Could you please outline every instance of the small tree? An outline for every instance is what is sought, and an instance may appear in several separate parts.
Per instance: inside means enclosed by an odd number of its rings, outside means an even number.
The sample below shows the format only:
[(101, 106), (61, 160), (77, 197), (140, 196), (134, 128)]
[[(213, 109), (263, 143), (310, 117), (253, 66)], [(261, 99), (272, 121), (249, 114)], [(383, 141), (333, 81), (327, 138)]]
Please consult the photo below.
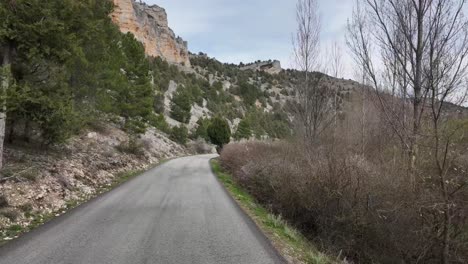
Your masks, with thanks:
[(178, 121), (183, 123), (187, 123), (190, 121), (191, 113), (191, 104), (192, 106), (191, 98), (190, 94), (187, 91), (179, 89), (174, 96), (172, 100), (171, 109), (171, 117)]
[(239, 124), (236, 132), (234, 135), (235, 140), (248, 139), (252, 137), (252, 132), (249, 121), (245, 119), (243, 119)]
[(183, 125), (181, 125), (177, 127), (173, 127), (171, 132), (170, 139), (180, 144), (181, 144), (185, 145), (187, 143), (188, 133), (188, 129)]
[(213, 118), (209, 127), (208, 128), (208, 136), (210, 140), (213, 144), (217, 145), (219, 151), (224, 145), (225, 145), (229, 143), (230, 142), (231, 132), (229, 125), (225, 119), (221, 117), (216, 117), (214, 118)]
[(197, 122), (198, 127), (197, 128), (193, 136), (195, 138), (193, 139), (201, 138), (205, 140), (205, 141), (209, 141), (208, 132), (208, 128), (211, 122), (211, 120), (207, 118), (200, 118)]

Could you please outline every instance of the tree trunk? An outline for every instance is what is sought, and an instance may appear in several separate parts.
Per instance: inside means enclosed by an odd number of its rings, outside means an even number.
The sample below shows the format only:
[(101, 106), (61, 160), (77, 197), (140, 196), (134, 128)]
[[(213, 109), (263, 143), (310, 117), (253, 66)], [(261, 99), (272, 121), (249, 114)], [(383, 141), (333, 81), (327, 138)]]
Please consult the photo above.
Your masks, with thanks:
[(423, 63), (424, 41), (424, 18), (425, 6), (423, 0), (419, 0), (419, 5), (417, 9), (417, 21), (418, 25), (417, 32), (416, 60), (415, 65), (414, 92), (413, 111), (413, 129), (410, 141), (409, 158), (409, 178), (415, 192), (417, 187), (416, 178), (416, 164), (419, 152), (419, 133), (421, 116), (422, 98), (422, 85)]
[(4, 168), (3, 167), (3, 155), (5, 134), (6, 124), (6, 96), (10, 85), (11, 71), (11, 59), (12, 49), (10, 44), (5, 44), (2, 49), (2, 59), (0, 71), (1, 75), (1, 85), (0, 90), (1, 88), (0, 111), (0, 169)]

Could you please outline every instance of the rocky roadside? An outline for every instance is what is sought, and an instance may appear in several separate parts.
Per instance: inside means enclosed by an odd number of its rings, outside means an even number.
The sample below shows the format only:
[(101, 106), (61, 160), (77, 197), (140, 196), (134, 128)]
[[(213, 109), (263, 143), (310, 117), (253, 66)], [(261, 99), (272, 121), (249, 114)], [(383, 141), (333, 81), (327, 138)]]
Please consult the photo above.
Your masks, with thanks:
[(46, 151), (28, 148), (16, 147), (8, 147), (5, 154), (6, 166), (3, 171), (3, 178), (0, 182), (0, 243), (13, 239), (21, 233), (29, 230), (53, 217), (61, 214), (81, 203), (90, 199), (130, 176), (130, 172), (143, 170), (164, 160), (189, 154), (187, 149), (170, 140), (166, 135), (154, 130), (150, 130), (139, 138), (135, 144), (129, 144), (129, 138), (126, 133), (115, 127), (106, 126), (97, 132), (88, 132), (72, 139), (66, 145)]

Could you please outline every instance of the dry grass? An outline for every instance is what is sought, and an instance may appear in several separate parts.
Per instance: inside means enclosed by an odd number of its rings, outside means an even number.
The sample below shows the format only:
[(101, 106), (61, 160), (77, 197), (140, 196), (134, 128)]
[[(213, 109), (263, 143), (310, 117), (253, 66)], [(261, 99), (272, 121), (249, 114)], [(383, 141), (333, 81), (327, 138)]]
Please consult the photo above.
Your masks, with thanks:
[[(293, 142), (265, 143), (248, 142), (244, 144), (232, 144), (225, 147), (220, 158), (222, 166), (231, 172), (238, 183), (246, 189), (263, 205), (282, 217), (270, 220), (275, 225), (284, 220), (291, 223), (311, 240), (329, 250), (341, 255), (351, 261), (362, 263), (439, 263), (440, 241), (440, 225), (442, 216), (439, 212), (440, 195), (430, 179), (428, 170), (424, 171), (428, 177), (425, 181), (421, 181), (421, 190), (415, 193), (409, 186), (402, 160), (387, 158), (392, 152), (379, 146), (379, 155), (369, 156), (346, 150), (334, 151), (328, 146), (317, 146), (313, 149), (305, 148), (303, 144), (297, 144)], [(451, 244), (453, 263), (466, 263), (468, 259), (466, 229), (467, 203), (465, 191), (454, 197), (453, 210), (458, 212), (452, 222), (452, 228), (460, 232), (460, 236), (454, 236)], [(293, 231), (284, 231), (293, 238), (298, 234)]]

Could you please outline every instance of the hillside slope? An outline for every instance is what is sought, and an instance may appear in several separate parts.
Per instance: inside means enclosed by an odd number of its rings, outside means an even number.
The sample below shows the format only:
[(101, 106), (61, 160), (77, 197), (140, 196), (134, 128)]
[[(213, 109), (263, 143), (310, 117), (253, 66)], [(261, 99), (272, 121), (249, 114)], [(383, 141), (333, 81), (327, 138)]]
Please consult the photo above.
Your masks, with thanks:
[(60, 214), (73, 206), (89, 199), (108, 187), (129, 171), (141, 170), (170, 158), (183, 156), (188, 154), (188, 150), (167, 138), (164, 134), (150, 129), (138, 139), (134, 146), (129, 144), (129, 135), (115, 126), (102, 124), (96, 129), (87, 131), (73, 138), (65, 145), (55, 147), (48, 150), (40, 150), (30, 146), (9, 145), (6, 150), (6, 166), (3, 170), (3, 178), (0, 182), (0, 241), (12, 239), (16, 234), (14, 229), (23, 230), (44, 220), (52, 214)]

